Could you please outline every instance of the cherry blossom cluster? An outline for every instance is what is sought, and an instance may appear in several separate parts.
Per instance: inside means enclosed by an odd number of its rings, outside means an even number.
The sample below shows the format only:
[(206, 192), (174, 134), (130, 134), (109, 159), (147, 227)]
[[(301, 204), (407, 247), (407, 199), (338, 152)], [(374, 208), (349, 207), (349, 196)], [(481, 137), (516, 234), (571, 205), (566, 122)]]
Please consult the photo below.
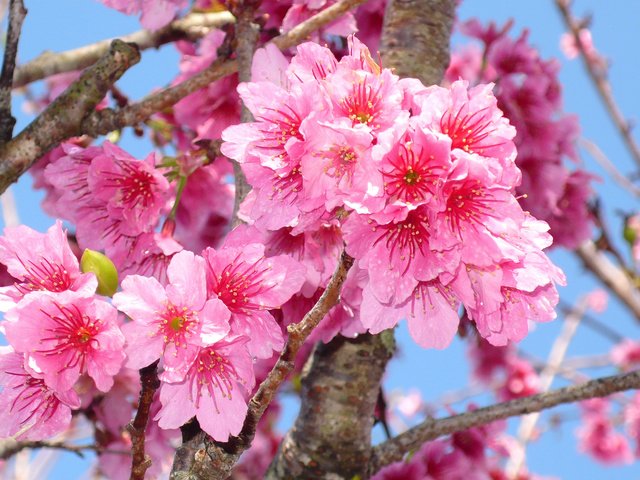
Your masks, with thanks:
[[(131, 417), (130, 397), (137, 383), (127, 381), (130, 373), (159, 361), (160, 388), (154, 414), (160, 428), (167, 430), (176, 429), (195, 416), (204, 430), (217, 440), (224, 441), (240, 432), (246, 413), (248, 397), (255, 383), (253, 365), (256, 358), (268, 358), (284, 344), (282, 330), (269, 311), (280, 307), (302, 286), (305, 267), (285, 255), (265, 257), (263, 245), (254, 243), (239, 230), (220, 249), (206, 248), (200, 256), (185, 250), (173, 255), (168, 265), (165, 286), (152, 276), (127, 275), (122, 282), (122, 290), (114, 295), (112, 304), (95, 293), (99, 283), (94, 273), (82, 273), (59, 222), (43, 235), (23, 226), (6, 230), (0, 241), (0, 259), (16, 283), (1, 289), (0, 305), (6, 313), (3, 328), (10, 345), (2, 353), (0, 404), (4, 406), (1, 436), (29, 439), (46, 438), (69, 428), (72, 411), (91, 402), (92, 396), (108, 394), (118, 407), (123, 426)], [(116, 419), (102, 422), (108, 425), (119, 424)], [(118, 313), (118, 309), (129, 317), (126, 322)], [(109, 404), (103, 407), (109, 411), (116, 407)], [(114, 441), (124, 441), (116, 435)]]
[(171, 198), (170, 182), (156, 166), (157, 158), (154, 152), (143, 160), (137, 160), (116, 145), (106, 142), (100, 146), (90, 146), (85, 148), (74, 143), (65, 143), (48, 155), (43, 175), (44, 183), (49, 187), (45, 207), (50, 214), (69, 221), (76, 225), (75, 234), (80, 249), (102, 250), (116, 265), (121, 276), (129, 273), (154, 274), (162, 278), (170, 255), (183, 248), (169, 237), (154, 232)]
[(499, 28), (492, 23), (485, 27), (475, 19), (462, 24), (462, 33), (480, 41), (480, 45), (470, 44), (454, 52), (446, 77), (451, 83), (461, 78), (473, 84), (496, 82), (495, 93), (499, 107), (517, 132), (513, 140), (518, 149), (517, 164), (522, 172), (522, 182), (517, 188), (521, 205), (535, 216), (548, 222), (555, 245), (573, 248), (590, 237), (593, 220), (588, 203), (592, 195), (591, 181), (595, 178), (577, 166), (568, 168), (564, 159), (577, 160), (575, 145), (579, 132), (577, 118), (562, 112), (561, 86), (558, 80), (559, 63), (555, 60), (543, 60), (529, 42), (527, 30), (515, 39), (508, 35), (511, 21)]
[[(253, 189), (241, 207), (241, 215), (269, 238), (266, 243), (284, 251), (303, 251), (309, 237), (331, 234), (327, 249), (345, 242), (347, 252), (358, 261), (350, 276), (353, 294), (345, 283), (350, 312), (333, 329), (349, 335), (365, 330), (376, 333), (407, 317), (412, 337), (423, 347), (446, 348), (458, 329), (458, 309), (462, 305), (484, 338), (497, 346), (522, 339), (528, 331), (527, 320), (546, 321), (555, 317), (556, 283), (564, 283), (564, 276), (541, 251), (552, 243), (547, 224), (534, 218), (519, 205), (515, 190), (522, 176), (515, 162), (514, 128), (498, 108), (489, 84), (469, 88), (465, 81), (456, 81), (448, 88), (426, 87), (416, 79), (400, 79), (389, 70), (380, 68), (362, 43), (350, 36), (350, 53), (338, 61), (329, 49), (313, 43), (302, 44), (290, 63), (274, 46), (259, 50), (254, 57), (252, 82), (239, 85), (239, 93), (256, 120), (224, 130), (222, 153), (238, 161)], [(311, 285), (304, 297), (311, 298), (322, 284)]]
[(13, 437), (19, 439), (40, 439), (49, 437), (68, 428), (71, 421), (71, 410), (80, 408), (81, 400), (75, 388), (82, 376), (88, 376), (100, 393), (110, 391), (125, 359), (124, 348), (125, 338), (120, 329), (121, 320), (113, 306), (95, 293), (98, 283), (94, 273), (82, 273), (77, 259), (70, 248), (59, 221), (43, 235), (24, 226), (7, 229), (0, 239), (0, 260), (14, 280), (14, 284), (0, 289), (0, 307), (5, 313), (2, 327), (10, 346), (4, 347), (0, 356), (1, 412), (0, 437)]

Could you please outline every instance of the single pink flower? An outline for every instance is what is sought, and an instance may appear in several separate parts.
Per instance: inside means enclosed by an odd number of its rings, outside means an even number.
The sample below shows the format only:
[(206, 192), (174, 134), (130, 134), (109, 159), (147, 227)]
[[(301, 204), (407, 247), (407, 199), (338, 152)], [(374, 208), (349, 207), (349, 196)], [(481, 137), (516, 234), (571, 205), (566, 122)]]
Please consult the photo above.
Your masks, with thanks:
[[(231, 312), (231, 324), (233, 332), (248, 336), (250, 340), (248, 347), (251, 353), (261, 358), (269, 358), (274, 350), (279, 351), (283, 345), (283, 338), (280, 326), (276, 322), (269, 310), (279, 308), (295, 293), (300, 289), (304, 281), (305, 268), (296, 261), (284, 255), (265, 258), (264, 245), (249, 242), (252, 242), (241, 227), (230, 235), (224, 245), (219, 251), (208, 247), (203, 253), (207, 266), (207, 283), (209, 295), (217, 296)], [(234, 242), (238, 242), (244, 246), (235, 246)]]
[(410, 333), (415, 342), (424, 348), (444, 349), (450, 344), (458, 329), (459, 319), (457, 311), (459, 303), (449, 287), (443, 285), (437, 280), (427, 282), (418, 282), (413, 291), (405, 300), (391, 305), (386, 305), (378, 300), (371, 290), (371, 283), (364, 289), (360, 317), (363, 324), (372, 333), (378, 333), (386, 329), (394, 327), (400, 319), (407, 318)]
[(135, 275), (129, 275), (122, 281), (122, 291), (114, 295), (113, 304), (133, 320), (121, 327), (127, 340), (126, 352), (128, 357), (127, 367), (137, 369), (147, 366), (162, 356), (164, 369), (160, 377), (162, 381), (181, 380), (194, 362), (200, 348), (223, 338), (229, 331), (229, 311), (217, 297), (206, 298), (206, 275), (204, 259), (187, 251), (178, 252), (172, 259), (167, 270), (169, 283), (165, 288), (154, 278)]
[(3, 388), (0, 392), (0, 414), (3, 418), (0, 422), (0, 437), (4, 438), (12, 436), (18, 440), (39, 440), (51, 437), (62, 432), (69, 427), (71, 420), (71, 409), (76, 409), (80, 407), (80, 400), (73, 389), (62, 392), (55, 391), (47, 386), (44, 381), (41, 373), (25, 368), (25, 359), (23, 355), (14, 352), (8, 347), (1, 347), (0, 356), (0, 384)]
[(105, 393), (113, 386), (113, 378), (119, 371), (124, 361), (124, 337), (117, 324), (117, 311), (108, 303), (93, 297), (84, 297), (75, 292), (65, 292), (54, 296), (47, 293), (32, 294), (14, 309), (7, 313), (5, 327), (7, 339), (17, 352), (25, 353), (43, 374), (43, 378), (48, 386), (57, 392), (64, 392), (72, 388), (82, 374), (87, 373), (94, 381), (97, 388)]
[(169, 184), (165, 177), (155, 169), (155, 153), (150, 154), (145, 160), (136, 160), (125, 152), (106, 141), (102, 147), (104, 153), (94, 158), (91, 163), (88, 174), (88, 180), (94, 201), (104, 202), (109, 216), (122, 218), (121, 234), (132, 236), (152, 230), (157, 223), (161, 209), (165, 206)]
[(4, 235), (0, 239), (0, 262), (6, 265), (8, 273), (17, 280), (14, 285), (0, 288), (0, 308), (5, 311), (21, 300), (25, 294), (35, 291), (46, 291), (53, 292), (76, 291), (86, 295), (92, 295), (97, 287), (97, 281), (93, 273), (83, 274), (80, 270), (78, 261), (68, 244), (66, 233), (62, 228), (62, 223), (58, 220), (45, 234), (37, 232), (24, 225), (5, 229)]
[(241, 430), (247, 411), (247, 402), (246, 397), (252, 389), (255, 382), (252, 359), (245, 346), (248, 338), (241, 337), (228, 337), (213, 344), (198, 350), (196, 357), (181, 382), (163, 383), (160, 390), (160, 400), (162, 407), (155, 418), (161, 428), (178, 428), (195, 416), (203, 430), (215, 440), (225, 442), (232, 436), (237, 435)]

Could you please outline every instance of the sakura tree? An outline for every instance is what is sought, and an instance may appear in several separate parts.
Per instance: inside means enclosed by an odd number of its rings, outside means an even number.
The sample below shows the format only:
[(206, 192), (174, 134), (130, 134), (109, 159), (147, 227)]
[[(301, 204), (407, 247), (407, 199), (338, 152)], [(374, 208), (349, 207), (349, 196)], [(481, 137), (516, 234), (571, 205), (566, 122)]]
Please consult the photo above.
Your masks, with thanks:
[[(583, 454), (606, 465), (632, 463), (640, 454), (640, 395), (627, 391), (640, 388), (640, 343), (620, 333), (615, 321), (599, 319), (609, 296), (602, 290), (583, 290), (576, 301), (561, 300), (558, 287), (582, 280), (558, 265), (575, 255), (622, 307), (623, 314), (640, 321), (637, 262), (640, 222), (635, 211), (624, 210), (618, 236), (606, 226), (607, 200), (598, 198), (595, 183), (604, 179), (585, 168), (584, 151), (600, 162), (618, 189), (637, 196), (636, 175), (625, 174), (593, 143), (580, 138), (580, 120), (564, 110), (558, 62), (541, 54), (522, 26), (463, 17), (455, 0), (342, 0), (335, 2), (235, 0), (100, 0), (103, 6), (140, 20), (141, 31), (18, 63), (23, 22), (30, 21), (23, 0), (8, 1), (7, 38), (0, 84), (0, 188), (6, 229), (0, 239), (2, 334), (0, 353), (0, 469), (5, 477), (42, 475), (47, 462), (31, 451), (93, 452), (84, 468), (97, 478), (221, 478), (540, 479), (526, 449), (551, 428), (571, 430), (562, 415), (541, 417), (541, 412), (564, 403), (579, 420), (576, 443)], [(581, 58), (631, 156), (640, 166), (640, 149), (610, 87), (607, 58), (596, 49), (587, 21), (574, 15), (569, 0), (555, 0), (567, 33), (558, 39), (567, 58)], [(435, 354), (436, 364), (411, 368), (427, 377), (430, 369), (446, 369), (441, 356), (456, 345), (469, 370), (468, 389), (456, 392), (428, 383), (441, 399), (386, 387), (388, 364), (409, 349), (406, 342)], [(177, 65), (162, 65), (172, 78), (164, 87), (147, 78), (146, 96), (136, 101), (119, 80), (154, 48), (177, 50)], [(17, 221), (10, 185), (28, 172), (51, 220), (45, 233)], [(580, 324), (613, 341), (604, 354), (570, 358), (568, 347)], [(538, 358), (522, 346), (530, 335), (562, 321)], [(33, 119), (14, 135), (16, 98)], [(460, 38), (451, 50), (451, 33)], [(608, 377), (593, 369), (608, 367)]]

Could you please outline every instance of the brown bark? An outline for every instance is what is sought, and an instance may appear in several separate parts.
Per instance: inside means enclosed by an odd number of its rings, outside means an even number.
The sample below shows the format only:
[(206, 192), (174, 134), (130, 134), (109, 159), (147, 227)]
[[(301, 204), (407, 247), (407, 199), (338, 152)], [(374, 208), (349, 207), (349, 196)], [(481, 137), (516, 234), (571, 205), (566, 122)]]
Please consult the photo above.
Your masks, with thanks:
[(0, 142), (4, 143), (11, 139), (16, 119), (12, 116), (11, 99), (11, 93), (18, 46), (22, 25), (27, 13), (22, 0), (11, 0), (9, 8), (9, 17), (5, 48), (2, 69), (0, 73)]
[(315, 479), (324, 478), (365, 478), (371, 450), (371, 432), (374, 420), (373, 414), (381, 379), (388, 361), (394, 352), (392, 330), (376, 336), (365, 334), (354, 340), (338, 337), (327, 345), (319, 344), (311, 361), (312, 367), (302, 380), (302, 399), (301, 410), (294, 426), (284, 439), (278, 456), (267, 475), (266, 479), (295, 478)]
[[(379, 335), (363, 335), (354, 340), (338, 337), (329, 344), (319, 346), (310, 361), (308, 373), (304, 376), (300, 412), (293, 428), (287, 433), (268, 473), (268, 479), (304, 478), (309, 479), (368, 478), (367, 468), (371, 454), (371, 431), (374, 411), (385, 367), (393, 352), (393, 333), (389, 331)], [(386, 10), (382, 41), (383, 65), (394, 69), (401, 76), (417, 77), (426, 84), (439, 83), (449, 62), (449, 39), (455, 11), (453, 0), (391, 0)]]
[(137, 47), (114, 39), (108, 52), (82, 74), (80, 78), (55, 100), (29, 125), (18, 135), (0, 148), (0, 193), (4, 192), (9, 185), (14, 182), (38, 159), (63, 140), (82, 133), (81, 125), (84, 119), (91, 113), (113, 85), (129, 67), (137, 63), (141, 57)]

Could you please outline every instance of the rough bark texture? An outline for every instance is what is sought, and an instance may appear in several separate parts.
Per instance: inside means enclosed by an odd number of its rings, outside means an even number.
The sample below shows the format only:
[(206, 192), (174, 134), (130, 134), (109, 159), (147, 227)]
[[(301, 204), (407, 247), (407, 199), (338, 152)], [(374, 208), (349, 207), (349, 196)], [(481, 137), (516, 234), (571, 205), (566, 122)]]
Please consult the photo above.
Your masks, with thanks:
[[(329, 344), (319, 346), (310, 361), (308, 372), (304, 377), (301, 399), (301, 410), (293, 428), (285, 437), (266, 478), (273, 479), (303, 478), (308, 479), (338, 479), (367, 478), (369, 460), (371, 456), (371, 431), (375, 406), (386, 364), (393, 354), (393, 333), (389, 331), (377, 336), (364, 335), (354, 340), (338, 337)], [(439, 84), (449, 61), (449, 39), (455, 11), (453, 0), (390, 0), (385, 15), (382, 49), (383, 65), (394, 69), (398, 75), (418, 78), (426, 84)]]
[(9, 185), (14, 182), (38, 159), (63, 140), (82, 133), (81, 126), (84, 119), (91, 113), (113, 85), (129, 67), (137, 63), (141, 57), (137, 47), (114, 39), (108, 52), (82, 74), (80, 78), (55, 100), (28, 126), (17, 136), (0, 148), (0, 193), (4, 192)]
[(386, 10), (382, 37), (381, 48), (384, 66), (395, 69), (395, 73), (403, 77), (412, 77), (417, 78), (427, 85), (432, 84), (437, 84), (441, 81), (443, 73), (449, 63), (449, 39), (455, 13), (454, 0), (390, 0)]
[[(256, 10), (259, 6), (259, 2), (255, 0), (247, 0), (238, 3), (236, 34), (237, 45), (236, 48), (236, 57), (238, 61), (239, 82), (247, 82), (251, 81), (251, 75), (252, 61), (259, 35), (259, 27), (254, 21)], [(238, 217), (238, 212), (241, 204), (244, 200), (251, 189), (240, 165), (236, 161), (232, 161), (234, 174), (235, 190), (234, 205), (232, 217), (232, 227), (243, 223)], [(241, 122), (246, 123), (254, 121), (252, 114), (243, 102), (241, 112)]]
[(4, 143), (11, 139), (13, 130), (16, 120), (12, 115), (11, 100), (12, 81), (15, 67), (19, 39), (23, 22), (27, 13), (24, 7), (22, 0), (11, 0), (9, 8), (9, 16), (2, 68), (0, 75), (0, 142)]
[(283, 441), (280, 453), (267, 476), (268, 479), (290, 478), (364, 478), (371, 451), (371, 431), (374, 419), (373, 415), (382, 376), (394, 349), (393, 333), (388, 331), (378, 335), (362, 335), (353, 341), (340, 336), (327, 345), (319, 344), (311, 360), (312, 367), (302, 379), (302, 401), (301, 410), (295, 425)]

